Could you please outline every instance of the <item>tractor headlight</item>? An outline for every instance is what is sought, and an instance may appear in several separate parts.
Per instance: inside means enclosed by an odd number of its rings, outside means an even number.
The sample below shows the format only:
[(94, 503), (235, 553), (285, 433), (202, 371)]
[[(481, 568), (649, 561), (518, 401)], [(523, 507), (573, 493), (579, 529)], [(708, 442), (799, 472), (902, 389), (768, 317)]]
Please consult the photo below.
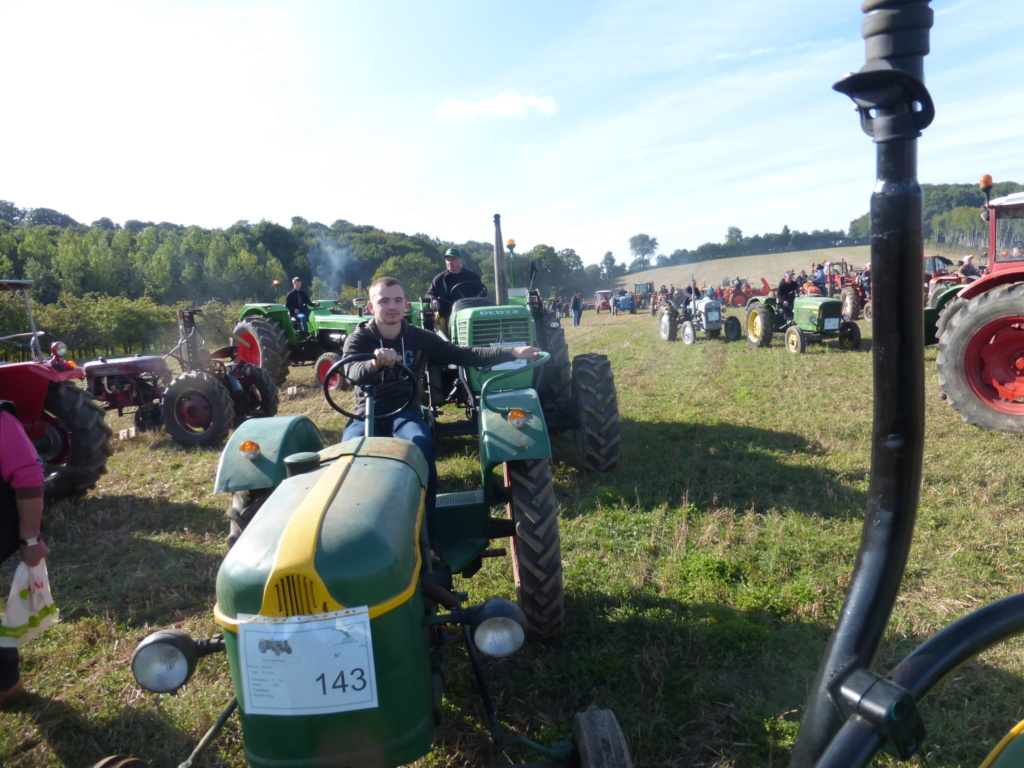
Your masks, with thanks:
[(549, 321), (549, 327), (552, 329), (556, 329), (560, 328), (560, 324), (559, 320), (555, 319)]
[(68, 350), (67, 346), (64, 342), (60, 341), (56, 341), (52, 343), (50, 348), (51, 354), (55, 355), (59, 357), (63, 357), (67, 354)]
[(250, 460), (256, 460), (261, 454), (261, 450), (259, 444), (251, 440), (246, 440), (239, 444), (238, 449), (243, 458)]
[(176, 630), (161, 630), (151, 635), (141, 642), (133, 656), (131, 665), (133, 677), (142, 688), (153, 693), (173, 693), (180, 689), (190, 678), (194, 672), (199, 655), (194, 642), (187, 634)]
[(508, 423), (515, 428), (520, 429), (526, 425), (528, 418), (526, 411), (518, 408), (513, 408), (508, 412), (507, 417)]
[(504, 598), (493, 598), (478, 606), (469, 609), (470, 617), (469, 621), (471, 634), (474, 644), (482, 653), (492, 656), (507, 656), (519, 650), (525, 642), (526, 618), (516, 604)]

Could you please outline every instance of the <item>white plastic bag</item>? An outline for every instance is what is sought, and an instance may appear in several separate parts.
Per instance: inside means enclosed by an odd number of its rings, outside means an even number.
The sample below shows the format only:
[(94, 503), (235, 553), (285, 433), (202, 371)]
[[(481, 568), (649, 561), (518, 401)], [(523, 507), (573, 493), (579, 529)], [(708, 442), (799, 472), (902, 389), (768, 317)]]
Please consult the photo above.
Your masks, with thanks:
[(17, 567), (0, 630), (0, 647), (15, 647), (26, 643), (58, 620), (58, 611), (52, 597), (45, 561), (44, 559), (34, 566), (27, 566), (22, 560)]

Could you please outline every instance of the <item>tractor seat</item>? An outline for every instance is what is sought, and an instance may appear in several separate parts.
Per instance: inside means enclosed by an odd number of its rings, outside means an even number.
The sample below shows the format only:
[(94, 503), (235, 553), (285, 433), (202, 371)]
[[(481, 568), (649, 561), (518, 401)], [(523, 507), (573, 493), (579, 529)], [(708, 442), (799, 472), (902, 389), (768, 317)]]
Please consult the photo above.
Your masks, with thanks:
[(452, 307), (452, 315), (464, 309), (496, 306), (494, 300), (486, 297), (472, 297), (460, 299), (455, 301)]

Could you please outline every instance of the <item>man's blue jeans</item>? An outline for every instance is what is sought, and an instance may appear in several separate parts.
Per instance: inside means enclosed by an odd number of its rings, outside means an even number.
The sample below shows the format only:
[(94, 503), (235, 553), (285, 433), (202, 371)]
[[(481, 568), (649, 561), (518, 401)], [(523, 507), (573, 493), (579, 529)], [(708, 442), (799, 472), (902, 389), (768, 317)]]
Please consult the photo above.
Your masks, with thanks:
[(296, 313), (295, 317), (299, 319), (302, 331), (304, 332), (308, 332), (308, 314), (305, 312)]
[(573, 326), (579, 326), (581, 321), (582, 310), (576, 310), (572, 310), (573, 314)]
[[(429, 534), (432, 521), (437, 492), (437, 475), (432, 436), (429, 428), (419, 413), (411, 411), (403, 411), (393, 417), (374, 423), (374, 437), (394, 437), (411, 441), (420, 449), (426, 461), (428, 470), (428, 483), (426, 491), (425, 510)], [(354, 420), (344, 430), (342, 442), (365, 435), (365, 425), (363, 421)]]

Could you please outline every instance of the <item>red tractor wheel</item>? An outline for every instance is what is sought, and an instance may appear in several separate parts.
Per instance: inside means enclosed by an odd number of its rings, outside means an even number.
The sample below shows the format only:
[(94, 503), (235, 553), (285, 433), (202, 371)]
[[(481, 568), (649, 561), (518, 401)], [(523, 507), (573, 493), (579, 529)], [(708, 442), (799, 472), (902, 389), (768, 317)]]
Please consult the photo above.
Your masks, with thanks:
[[(314, 365), (314, 374), (318, 388), (322, 387), (327, 373), (332, 366), (342, 359), (341, 355), (332, 352), (328, 352), (321, 355), (316, 361)], [(345, 377), (337, 373), (331, 377), (330, 390), (335, 391), (346, 390), (351, 389), (352, 385)]]
[(745, 293), (741, 291), (734, 291), (731, 295), (729, 301), (730, 305), (734, 307), (744, 307), (747, 303), (750, 297)]
[(1024, 432), (1024, 309), (1024, 283), (998, 287), (969, 301), (953, 315), (940, 338), (937, 362), (940, 384), (950, 404), (959, 411), (965, 421), (986, 430), (1014, 433)]
[(238, 358), (265, 370), (276, 385), (281, 386), (287, 377), (290, 357), (287, 339), (282, 329), (275, 323), (261, 317), (246, 317), (237, 323), (233, 331)]
[(184, 446), (207, 446), (219, 443), (226, 437), (234, 421), (234, 407), (228, 390), (212, 374), (201, 372), (191, 372), (178, 377), (167, 387), (162, 404), (162, 418), (167, 432), (172, 439)]
[(44, 488), (46, 495), (51, 498), (79, 495), (94, 487), (100, 475), (106, 474), (106, 460), (112, 453), (109, 443), (112, 431), (104, 422), (104, 412), (92, 399), (91, 395), (71, 381), (50, 384), (45, 398), (42, 419), (44, 426), (43, 434), (33, 437), (32, 441), (41, 459), (52, 465), (73, 467), (74, 471), (60, 472), (47, 477)]

